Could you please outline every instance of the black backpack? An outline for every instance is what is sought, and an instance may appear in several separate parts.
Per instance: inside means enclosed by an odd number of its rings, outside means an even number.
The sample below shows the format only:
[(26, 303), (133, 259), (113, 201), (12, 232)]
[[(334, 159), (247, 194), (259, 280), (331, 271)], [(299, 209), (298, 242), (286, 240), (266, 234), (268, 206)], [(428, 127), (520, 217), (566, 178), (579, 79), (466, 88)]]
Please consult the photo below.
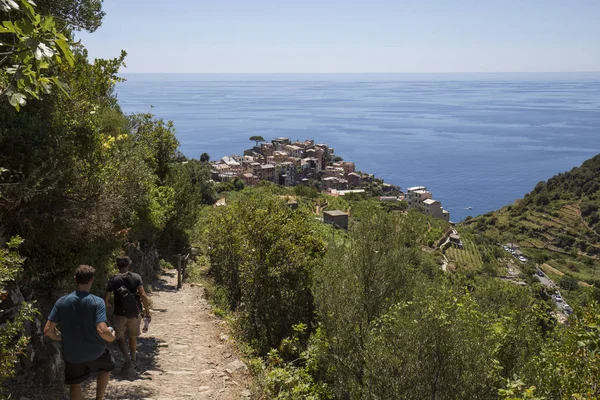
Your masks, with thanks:
[[(121, 314), (128, 318), (137, 318), (141, 311), (136, 297), (127, 287), (123, 285), (114, 291), (115, 297), (115, 303), (119, 303), (121, 306)], [(120, 298), (118, 302), (116, 301), (117, 297)]]

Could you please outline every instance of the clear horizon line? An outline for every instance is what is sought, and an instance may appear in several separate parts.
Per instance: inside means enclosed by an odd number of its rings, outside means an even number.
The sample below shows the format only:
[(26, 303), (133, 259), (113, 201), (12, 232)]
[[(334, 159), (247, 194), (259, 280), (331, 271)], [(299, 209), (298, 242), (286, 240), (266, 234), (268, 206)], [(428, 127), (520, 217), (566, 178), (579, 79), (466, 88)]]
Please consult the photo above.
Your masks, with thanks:
[(478, 71), (474, 72), (470, 71), (458, 72), (145, 72), (127, 71), (121, 72), (124, 74), (174, 74), (183, 75), (187, 74), (204, 75), (274, 75), (355, 75), (375, 75), (408, 74), (600, 74), (600, 70), (598, 71), (525, 71), (521, 72), (517, 71), (510, 71), (504, 72), (498, 71), (486, 72)]

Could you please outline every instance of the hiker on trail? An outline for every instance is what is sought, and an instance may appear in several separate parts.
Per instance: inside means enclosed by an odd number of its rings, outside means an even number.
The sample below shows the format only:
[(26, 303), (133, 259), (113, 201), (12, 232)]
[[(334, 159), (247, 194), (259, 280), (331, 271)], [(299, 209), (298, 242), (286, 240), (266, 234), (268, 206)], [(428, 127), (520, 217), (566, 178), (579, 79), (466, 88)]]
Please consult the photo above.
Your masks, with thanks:
[[(144, 317), (150, 320), (150, 312), (148, 298), (145, 291), (142, 280), (139, 274), (130, 272), (131, 259), (125, 256), (116, 258), (116, 263), (119, 270), (119, 273), (110, 279), (107, 285), (104, 300), (107, 308), (110, 308), (110, 301), (111, 293), (114, 293), (114, 306), (113, 325), (115, 329), (116, 338), (118, 346), (125, 358), (125, 363), (121, 372), (128, 373), (134, 372), (136, 362), (137, 338), (140, 334), (140, 326), (142, 319), (141, 315), (142, 311), (142, 303), (145, 311)], [(130, 352), (128, 352), (125, 340), (125, 331), (129, 339)]]
[[(91, 294), (90, 289), (94, 280), (95, 269), (87, 265), (80, 265), (75, 272), (76, 291), (62, 297), (54, 305), (44, 329), (44, 334), (54, 341), (60, 341), (62, 345), (62, 352), (65, 363), (65, 383), (70, 385), (70, 400), (84, 400), (81, 385), (92, 373), (98, 373), (96, 399), (102, 400), (109, 381), (110, 373), (114, 368), (114, 360), (107, 347), (106, 342), (112, 342), (116, 339), (113, 331), (108, 327), (105, 304), (101, 298)], [(60, 324), (60, 331), (56, 328)]]

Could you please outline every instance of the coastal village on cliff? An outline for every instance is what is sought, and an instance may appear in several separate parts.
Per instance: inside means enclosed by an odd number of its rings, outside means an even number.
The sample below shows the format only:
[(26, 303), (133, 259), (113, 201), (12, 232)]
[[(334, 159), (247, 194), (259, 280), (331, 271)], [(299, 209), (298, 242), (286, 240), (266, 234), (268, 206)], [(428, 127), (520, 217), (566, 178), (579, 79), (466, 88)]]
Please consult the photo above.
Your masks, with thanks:
[[(262, 181), (267, 181), (284, 186), (306, 185), (314, 187), (331, 196), (343, 196), (350, 193), (365, 193), (367, 186), (375, 180), (375, 175), (356, 171), (354, 162), (345, 161), (335, 155), (334, 148), (326, 144), (315, 144), (314, 140), (297, 141), (293, 143), (287, 138), (278, 138), (266, 143), (262, 137), (251, 137), (257, 145), (244, 151), (243, 156), (235, 155), (223, 157), (219, 160), (211, 163), (212, 180), (219, 182), (225, 182), (241, 179), (247, 186), (253, 186)], [(440, 201), (432, 199), (432, 193), (424, 186), (409, 187), (404, 194), (394, 185), (383, 183), (383, 195), (378, 198), (386, 202), (406, 201), (409, 208), (416, 208), (428, 215), (448, 221), (450, 220), (450, 213), (442, 207)]]

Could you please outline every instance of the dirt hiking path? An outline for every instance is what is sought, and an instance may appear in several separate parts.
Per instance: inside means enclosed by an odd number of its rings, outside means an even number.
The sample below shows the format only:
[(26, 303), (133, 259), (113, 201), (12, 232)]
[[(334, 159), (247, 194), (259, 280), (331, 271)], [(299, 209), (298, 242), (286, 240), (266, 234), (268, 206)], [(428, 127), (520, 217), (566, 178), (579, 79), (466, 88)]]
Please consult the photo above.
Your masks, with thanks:
[[(149, 330), (138, 339), (138, 365), (135, 377), (121, 375), (120, 371), (124, 361), (115, 343), (109, 347), (116, 360), (116, 367), (112, 374), (105, 399), (151, 399), (155, 400), (204, 399), (221, 399), (226, 400), (250, 398), (251, 394), (248, 389), (249, 379), (247, 368), (240, 360), (234, 348), (228, 341), (227, 328), (224, 322), (215, 317), (204, 295), (203, 287), (192, 284), (185, 284), (181, 290), (176, 290), (176, 273), (167, 270), (155, 284), (151, 297), (153, 314)], [(86, 398), (95, 399), (95, 381), (88, 380), (86, 388)]]

